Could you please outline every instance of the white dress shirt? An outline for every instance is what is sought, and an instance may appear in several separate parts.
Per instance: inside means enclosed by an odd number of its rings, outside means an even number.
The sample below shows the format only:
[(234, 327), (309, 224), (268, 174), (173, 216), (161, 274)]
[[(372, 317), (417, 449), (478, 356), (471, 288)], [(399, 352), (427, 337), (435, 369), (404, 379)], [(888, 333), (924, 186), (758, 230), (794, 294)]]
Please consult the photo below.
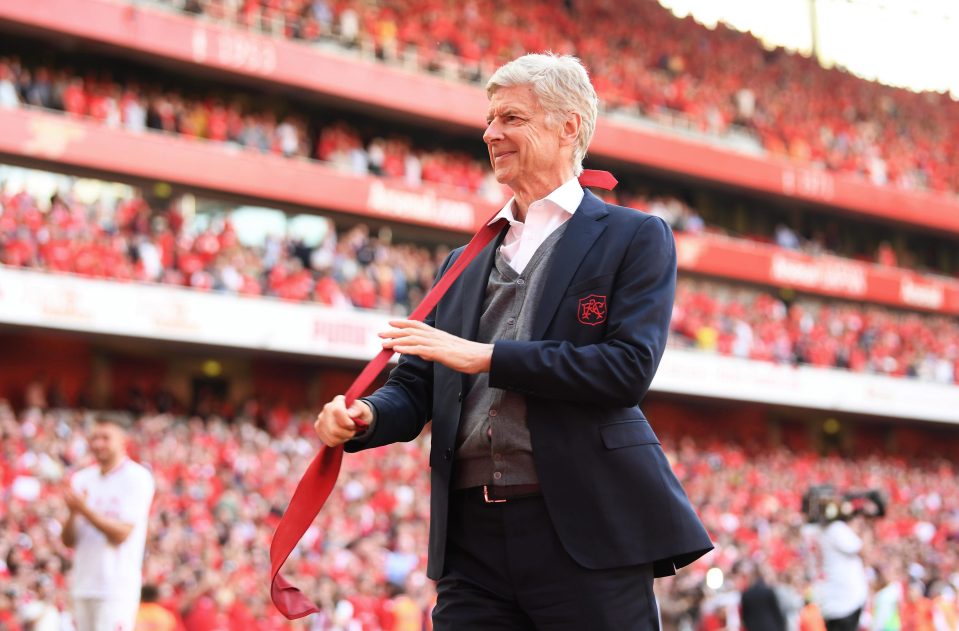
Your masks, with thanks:
[(530, 203), (524, 223), (516, 219), (513, 211), (515, 197), (510, 199), (503, 208), (489, 223), (492, 223), (502, 218), (509, 219), (510, 227), (500, 247), (500, 252), (504, 259), (516, 272), (521, 274), (537, 249), (555, 230), (568, 221), (581, 203), (585, 192), (575, 177), (567, 181), (544, 198)]

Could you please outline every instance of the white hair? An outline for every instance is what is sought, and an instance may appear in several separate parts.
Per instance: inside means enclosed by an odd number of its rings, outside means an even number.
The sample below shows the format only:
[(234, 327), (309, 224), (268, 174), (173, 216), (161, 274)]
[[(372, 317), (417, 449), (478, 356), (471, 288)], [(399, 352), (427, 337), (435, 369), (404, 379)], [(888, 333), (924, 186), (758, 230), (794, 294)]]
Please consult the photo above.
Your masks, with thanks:
[(595, 130), (598, 108), (598, 98), (585, 68), (579, 59), (572, 55), (540, 54), (526, 54), (500, 67), (487, 82), (486, 88), (488, 99), (500, 88), (523, 85), (529, 85), (547, 114), (555, 120), (562, 120), (571, 112), (578, 113), (582, 119), (573, 154), (573, 165), (574, 175), (579, 175), (583, 171), (582, 163)]

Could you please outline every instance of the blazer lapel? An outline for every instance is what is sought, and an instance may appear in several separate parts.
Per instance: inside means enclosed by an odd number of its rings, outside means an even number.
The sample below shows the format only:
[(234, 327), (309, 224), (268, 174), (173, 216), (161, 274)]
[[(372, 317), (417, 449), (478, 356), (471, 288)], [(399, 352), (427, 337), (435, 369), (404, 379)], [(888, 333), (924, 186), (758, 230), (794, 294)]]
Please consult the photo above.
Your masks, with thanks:
[(549, 268), (537, 312), (534, 317), (531, 340), (540, 340), (551, 322), (562, 298), (580, 264), (596, 240), (605, 229), (607, 224), (597, 221), (608, 214), (604, 202), (587, 190), (580, 206), (569, 221), (566, 229), (549, 260)]

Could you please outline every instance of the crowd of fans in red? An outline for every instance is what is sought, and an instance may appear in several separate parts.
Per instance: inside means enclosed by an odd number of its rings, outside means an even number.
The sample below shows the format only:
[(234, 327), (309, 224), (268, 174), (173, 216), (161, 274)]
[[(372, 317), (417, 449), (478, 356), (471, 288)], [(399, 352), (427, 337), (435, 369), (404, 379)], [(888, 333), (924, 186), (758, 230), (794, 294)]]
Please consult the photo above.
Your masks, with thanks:
[(945, 384), (959, 383), (959, 322), (954, 318), (896, 311), (881, 307), (804, 297), (787, 303), (772, 292), (740, 286), (681, 278), (678, 284), (671, 325), (670, 344), (761, 361), (841, 368), (857, 372), (913, 377)]
[[(28, 193), (0, 194), (0, 263), (10, 266), (36, 268), (102, 278), (154, 282), (248, 295), (265, 295), (293, 301), (312, 301), (335, 307), (353, 307), (408, 313), (425, 294), (448, 250), (393, 242), (388, 232), (373, 233), (363, 223), (338, 233), (330, 220), (323, 240), (311, 245), (289, 236), (269, 236), (257, 245), (241, 244), (228, 213), (216, 218), (201, 230), (198, 223), (186, 223), (175, 205), (158, 214), (140, 196), (124, 200), (113, 210), (89, 207), (72, 198), (55, 196), (45, 213)], [(715, 281), (681, 280), (671, 326), (673, 344), (756, 360), (844, 368), (852, 371), (912, 377), (943, 383), (959, 383), (959, 324), (952, 318), (849, 303), (802, 298), (788, 304), (771, 291), (734, 286)]]
[(401, 134), (362, 133), (356, 126), (312, 112), (294, 111), (285, 104), (261, 105), (249, 93), (222, 94), (208, 90), (197, 94), (168, 89), (156, 84), (114, 78), (101, 69), (84, 73), (43, 65), (29, 66), (17, 58), (0, 58), (0, 108), (27, 105), (62, 111), (71, 116), (90, 118), (109, 126), (139, 133), (147, 129), (244, 147), (250, 150), (296, 158), (314, 158), (349, 172), (401, 179), (413, 187), (426, 182), (443, 185), (499, 201), (502, 190), (492, 177), (487, 164), (462, 151), (414, 147), (410, 138)]
[(668, 123), (678, 118), (707, 133), (722, 134), (733, 125), (750, 130), (768, 152), (839, 171), (858, 173), (876, 183), (908, 188), (959, 191), (959, 165), (947, 158), (959, 151), (959, 104), (947, 95), (928, 93), (918, 94), (863, 80), (841, 70), (823, 68), (813, 59), (779, 50), (768, 51), (751, 35), (723, 27), (710, 31), (690, 18), (678, 19), (654, 0), (577, 0), (515, 4), (493, 0), (447, 3), (430, 0), (392, 0), (376, 2), (341, 0), (313, 0), (225, 2), (221, 0), (159, 0), (220, 21), (307, 41), (329, 40), (369, 49), (385, 60), (413, 58), (424, 69), (480, 80), (498, 65), (525, 52), (547, 50), (578, 55), (590, 70), (596, 87), (607, 108), (629, 112)]
[[(286, 428), (270, 435), (256, 426), (255, 404), (241, 406), (234, 420), (180, 418), (149, 411), (139, 416), (131, 433), (131, 456), (151, 467), (157, 483), (144, 568), (144, 582), (159, 587), (159, 603), (177, 615), (185, 631), (310, 628), (319, 631), (419, 631), (426, 628), (436, 592), (424, 575), (428, 517), (428, 435), (410, 443), (348, 456), (332, 498), (287, 566), (287, 577), (322, 604), (325, 612), (301, 624), (285, 623), (268, 601), (269, 544), (278, 516), (315, 449), (309, 411), (268, 425)], [(735, 616), (738, 580), (734, 567), (745, 558), (771, 569), (790, 616), (796, 616), (817, 575), (815, 556), (800, 508), (801, 480), (809, 484), (828, 482), (839, 488), (877, 488), (889, 498), (886, 518), (862, 526), (865, 563), (909, 587), (902, 628), (933, 631), (932, 625), (908, 624), (909, 616), (929, 616), (933, 604), (950, 612), (954, 626), (934, 628), (956, 630), (956, 590), (959, 586), (959, 486), (954, 463), (946, 461), (909, 462), (892, 456), (823, 457), (776, 447), (747, 452), (743, 445), (661, 436), (669, 458), (717, 544), (717, 550), (674, 578), (656, 581), (666, 629), (721, 629), (727, 616)], [(0, 629), (27, 630), (40, 619), (67, 619), (69, 606), (66, 584), (71, 555), (59, 542), (59, 523), (65, 515), (59, 484), (88, 460), (82, 428), (88, 414), (79, 410), (26, 407), (18, 414), (0, 400)], [(724, 571), (726, 583), (719, 589), (705, 587), (706, 571), (713, 566)]]
[(329, 220), (324, 240), (312, 248), (289, 236), (270, 235), (256, 247), (242, 245), (228, 216), (201, 231), (185, 223), (176, 205), (157, 215), (140, 196), (124, 200), (109, 212), (55, 195), (47, 212), (41, 212), (30, 195), (23, 192), (7, 196), (0, 192), (0, 263), (10, 266), (36, 268), (100, 278), (153, 282), (247, 295), (266, 295), (293, 301), (309, 300), (332, 306), (408, 312), (421, 298), (448, 250), (444, 248), (431, 249), (410, 244), (392, 244), (361, 224), (338, 234)]
[[(47, 66), (28, 66), (16, 58), (0, 60), (0, 107), (28, 104), (86, 117), (136, 133), (146, 129), (236, 145), (295, 158), (315, 158), (348, 172), (394, 179), (415, 187), (428, 183), (475, 194), (493, 204), (503, 201), (504, 190), (494, 180), (486, 161), (463, 152), (428, 149), (408, 135), (383, 131), (382, 125), (359, 125), (318, 115), (276, 113), (291, 110), (285, 103), (254, 104), (249, 93), (227, 97), (210, 91), (189, 97), (157, 85), (149, 87), (130, 81), (116, 82), (102, 71), (81, 73)], [(785, 212), (775, 226), (770, 223), (768, 209), (742, 200), (725, 200), (722, 205), (747, 208), (749, 231), (734, 230), (732, 217), (711, 217), (707, 224), (679, 192), (664, 194), (655, 186), (620, 173), (623, 183), (616, 191), (600, 193), (608, 201), (650, 212), (666, 219), (675, 230), (696, 232), (703, 229), (777, 244), (790, 249), (801, 249), (817, 255), (823, 252), (951, 275), (956, 274), (959, 261), (949, 251), (950, 243), (904, 244), (891, 230), (873, 226), (877, 235), (868, 243), (852, 243), (837, 217), (804, 221), (804, 230)], [(887, 241), (879, 250), (869, 243)]]
[[(0, 60), (0, 108), (24, 103), (86, 117), (134, 132), (148, 129), (241, 146), (294, 158), (312, 157), (349, 172), (393, 179), (415, 187), (428, 183), (476, 194), (493, 204), (503, 201), (504, 189), (496, 183), (486, 162), (463, 151), (428, 149), (408, 135), (383, 131), (382, 125), (358, 125), (319, 114), (277, 114), (293, 110), (286, 102), (254, 103), (250, 94), (235, 93), (231, 98), (209, 90), (188, 96), (158, 85), (142, 86), (133, 81), (115, 81), (102, 71), (86, 73), (43, 66), (29, 66), (16, 58)], [(606, 200), (660, 215), (676, 230), (693, 231), (705, 229), (778, 244), (791, 249), (802, 249), (815, 254), (824, 252), (953, 275), (959, 263), (948, 251), (950, 244), (936, 243), (918, 252), (916, 244), (906, 245), (890, 231), (875, 226), (874, 242), (887, 241), (881, 250), (843, 238), (838, 217), (803, 222), (807, 229), (800, 231), (795, 218), (784, 213), (775, 227), (769, 222), (768, 209), (737, 200), (722, 203), (748, 209), (750, 228), (745, 234), (733, 229), (730, 218), (711, 218), (708, 226), (678, 194), (663, 194), (654, 187), (622, 173), (623, 184), (613, 193), (601, 193)], [(887, 242), (897, 241), (895, 251)]]
[[(658, 581), (665, 626), (674, 628), (717, 629), (736, 628), (738, 600), (736, 592), (744, 583), (728, 579), (738, 562), (749, 561), (768, 569), (767, 581), (774, 586), (793, 630), (804, 602), (811, 600), (820, 568), (815, 546), (816, 534), (800, 511), (802, 495), (811, 485), (830, 484), (839, 489), (877, 489), (887, 497), (886, 517), (853, 525), (864, 541), (862, 556), (870, 579), (872, 595), (889, 583), (901, 582), (905, 596), (898, 605), (901, 630), (933, 631), (958, 629), (956, 594), (959, 584), (959, 489), (955, 479), (955, 463), (945, 460), (917, 463), (886, 455), (822, 456), (809, 452), (795, 452), (783, 447), (744, 446), (720, 440), (697, 440), (687, 437), (662, 440), (674, 468), (718, 547), (691, 571)], [(702, 588), (703, 571), (710, 565), (722, 569), (727, 578), (727, 586), (715, 591)], [(873, 625), (869, 602), (861, 622), (864, 628), (891, 628)], [(822, 629), (814, 624), (802, 629)]]
[[(160, 588), (160, 603), (176, 613), (186, 631), (208, 631), (232, 629), (409, 629), (411, 615), (418, 631), (431, 604), (432, 587), (425, 578), (426, 523), (428, 514), (428, 481), (424, 476), (427, 445), (421, 441), (379, 453), (349, 459), (330, 504), (306, 535), (301, 553), (287, 564), (288, 575), (325, 607), (325, 614), (308, 625), (288, 625), (268, 601), (269, 545), (278, 518), (316, 444), (292, 430), (271, 436), (242, 416), (231, 423), (175, 420), (167, 415), (145, 415), (131, 434), (131, 456), (151, 466), (157, 485), (151, 517), (143, 580)], [(58, 519), (64, 518), (60, 482), (88, 459), (81, 429), (85, 414), (75, 410), (28, 409), (18, 417), (0, 400), (0, 434), (3, 438), (0, 465), (0, 585), (0, 627), (10, 631), (33, 628), (27, 624), (55, 609), (67, 612), (69, 605), (66, 578), (70, 555), (59, 541)], [(310, 429), (304, 417), (297, 417), (293, 429)]]

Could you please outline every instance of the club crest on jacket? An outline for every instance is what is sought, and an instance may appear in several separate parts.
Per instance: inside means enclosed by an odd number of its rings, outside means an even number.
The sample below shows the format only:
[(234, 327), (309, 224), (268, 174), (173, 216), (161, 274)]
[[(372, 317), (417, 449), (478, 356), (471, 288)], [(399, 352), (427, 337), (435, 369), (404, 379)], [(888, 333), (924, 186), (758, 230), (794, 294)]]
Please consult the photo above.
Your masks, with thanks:
[(605, 295), (590, 294), (584, 298), (580, 299), (578, 306), (578, 319), (581, 323), (589, 325), (597, 325), (606, 321), (607, 317), (607, 299)]

